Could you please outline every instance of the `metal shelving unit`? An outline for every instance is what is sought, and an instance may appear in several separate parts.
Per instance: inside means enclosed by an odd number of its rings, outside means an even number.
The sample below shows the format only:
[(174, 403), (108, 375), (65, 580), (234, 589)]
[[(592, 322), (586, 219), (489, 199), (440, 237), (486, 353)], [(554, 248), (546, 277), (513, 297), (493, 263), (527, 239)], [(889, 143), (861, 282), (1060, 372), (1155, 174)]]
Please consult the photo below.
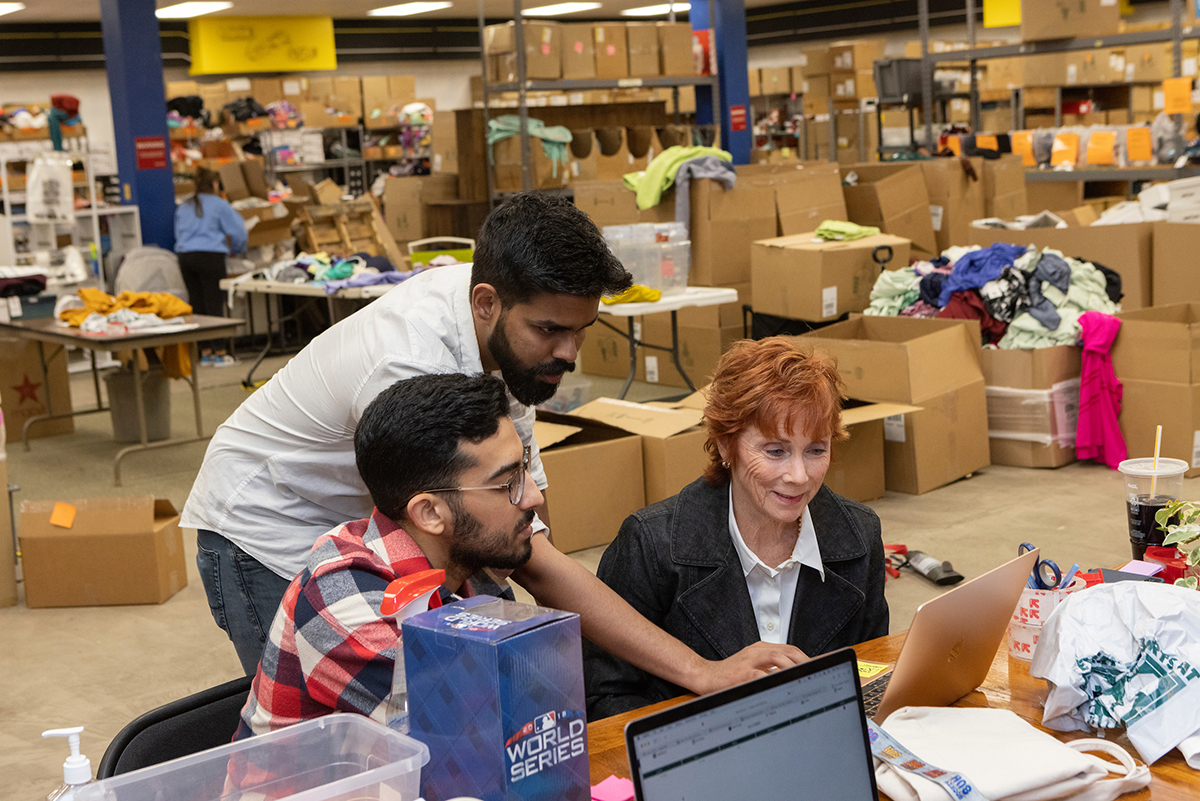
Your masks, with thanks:
[[(713, 113), (719, 117), (721, 105), (719, 83), (716, 76), (661, 77), (577, 80), (527, 80), (522, 5), (522, 0), (513, 0), (514, 43), (517, 81), (489, 85), (485, 40), (485, 21), (483, 0), (478, 1), (478, 24), (480, 41), (481, 79), (483, 106), (483, 134), (485, 138), (485, 154), (489, 152), (486, 139), (491, 108), (489, 95), (514, 91), (518, 93), (517, 113), (520, 123), (520, 140), (523, 191), (529, 191), (532, 186), (530, 146), (528, 132), (528, 110), (527, 93), (531, 91), (580, 91), (627, 88), (677, 88), (683, 86), (711, 86)], [(492, 166), (489, 159), (485, 167), (489, 202), (494, 204), (496, 196)], [(716, 0), (707, 0), (710, 25), (716, 25)], [(675, 22), (673, 5), (667, 20)], [(678, 109), (678, 91), (673, 105)], [(712, 41), (716, 47), (715, 34)]]

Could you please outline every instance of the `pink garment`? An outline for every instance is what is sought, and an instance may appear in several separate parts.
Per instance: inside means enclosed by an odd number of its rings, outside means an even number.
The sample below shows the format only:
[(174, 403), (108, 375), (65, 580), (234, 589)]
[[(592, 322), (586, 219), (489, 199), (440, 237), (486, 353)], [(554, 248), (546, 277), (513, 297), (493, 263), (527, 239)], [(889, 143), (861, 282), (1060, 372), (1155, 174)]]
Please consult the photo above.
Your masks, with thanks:
[(1076, 443), (1076, 454), (1079, 459), (1097, 459), (1114, 470), (1127, 454), (1127, 447), (1118, 424), (1118, 417), (1121, 409), (1123, 386), (1117, 378), (1113, 369), (1110, 351), (1122, 323), (1119, 318), (1096, 311), (1089, 311), (1079, 317), (1083, 346), (1080, 396)]

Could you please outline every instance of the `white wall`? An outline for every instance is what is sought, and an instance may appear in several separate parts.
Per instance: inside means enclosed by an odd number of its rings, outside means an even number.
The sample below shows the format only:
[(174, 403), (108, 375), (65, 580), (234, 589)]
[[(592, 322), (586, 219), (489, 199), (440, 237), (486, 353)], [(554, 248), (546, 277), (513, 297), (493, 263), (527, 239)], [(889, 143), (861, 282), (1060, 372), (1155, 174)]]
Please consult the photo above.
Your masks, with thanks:
[(88, 131), (89, 144), (95, 155), (93, 165), (97, 173), (116, 173), (116, 166), (113, 148), (114, 137), (111, 104), (106, 75), (103, 70), (66, 70), (38, 72), (0, 72), (0, 101), (7, 103), (14, 102), (47, 104), (52, 94), (72, 94), (80, 99), (80, 115)]

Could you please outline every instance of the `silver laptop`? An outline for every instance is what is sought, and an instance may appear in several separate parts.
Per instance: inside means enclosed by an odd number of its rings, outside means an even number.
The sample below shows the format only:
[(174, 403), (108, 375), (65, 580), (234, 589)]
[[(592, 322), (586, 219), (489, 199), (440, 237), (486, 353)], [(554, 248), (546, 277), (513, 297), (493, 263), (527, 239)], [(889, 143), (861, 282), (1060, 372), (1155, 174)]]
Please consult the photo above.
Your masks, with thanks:
[(947, 706), (979, 687), (986, 677), (1039, 553), (1036, 549), (967, 582), (918, 607), (894, 669), (864, 686), (867, 714), (881, 722), (895, 710), (905, 706)]
[(628, 723), (624, 731), (636, 801), (708, 801), (712, 799), (752, 798), (756, 801), (871, 801), (878, 798), (854, 651), (847, 648)]

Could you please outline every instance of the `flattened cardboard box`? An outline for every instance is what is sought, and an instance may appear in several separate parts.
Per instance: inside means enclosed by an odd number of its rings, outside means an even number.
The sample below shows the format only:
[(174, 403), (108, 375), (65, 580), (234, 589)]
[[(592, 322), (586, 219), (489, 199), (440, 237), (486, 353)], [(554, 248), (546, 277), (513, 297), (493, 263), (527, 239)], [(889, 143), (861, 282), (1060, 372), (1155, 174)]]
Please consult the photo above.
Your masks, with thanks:
[(752, 305), (755, 312), (802, 320), (819, 321), (837, 317), (846, 312), (862, 311), (869, 305), (871, 291), (881, 271), (880, 265), (873, 257), (879, 247), (888, 247), (893, 252), (889, 267), (894, 270), (908, 265), (910, 241), (899, 237), (883, 234), (848, 242), (828, 242), (817, 238), (813, 232), (795, 235), (762, 240), (753, 243), (751, 251), (752, 283)]
[(1111, 351), (1114, 372), (1119, 380), (1135, 379), (1184, 384), (1200, 384), (1200, 303), (1182, 303), (1119, 313), (1121, 325)]
[(669, 498), (702, 475), (709, 461), (703, 447), (707, 434), (700, 425), (701, 416), (695, 409), (681, 409), (637, 403), (609, 398), (599, 398), (571, 411), (570, 415), (599, 421), (641, 436), (645, 491), (645, 501), (647, 505)]
[(188, 585), (179, 515), (169, 500), (145, 496), (94, 498), (62, 501), (77, 508), (72, 528), (63, 528), (49, 523), (56, 501), (24, 501), (21, 505), (20, 535), (27, 607), (31, 608), (162, 603)]
[[(981, 366), (988, 394), (989, 431), (995, 431), (1003, 426), (999, 419), (1011, 410), (1012, 402), (999, 397), (992, 390), (998, 388), (1045, 393), (1081, 374), (1081, 348), (1073, 346), (1056, 346), (1047, 348), (1010, 350), (984, 349), (981, 353)], [(990, 437), (989, 444), (992, 464), (1036, 468), (1055, 468), (1076, 461), (1074, 446), (1056, 443), (1045, 444), (1008, 438)], [(1038, 421), (1038, 431), (1058, 430), (1053, 409), (1034, 403), (1022, 403), (1018, 400), (1021, 415), (1042, 414), (1043, 410), (1051, 418)]]
[(645, 496), (641, 441), (639, 436), (605, 424), (584, 418), (539, 411), (533, 431), (548, 482), (550, 525), (554, 542), (559, 551), (570, 552), (609, 543), (615, 536), (627, 515), (645, 506)]
[[(1124, 296), (1120, 304), (1125, 311), (1147, 308), (1151, 303), (1151, 268), (1153, 223), (1131, 223), (1122, 225), (1058, 229), (1034, 229), (1023, 231), (970, 228), (964, 244), (987, 246), (997, 242), (1053, 248), (1069, 256), (1098, 262), (1121, 274)], [(1048, 207), (1037, 205), (1031, 193), (1029, 209), (1039, 211)], [(1075, 208), (1079, 202), (1053, 207), (1057, 209)], [(1037, 187), (1050, 186), (1055, 184), (1032, 184)]]

